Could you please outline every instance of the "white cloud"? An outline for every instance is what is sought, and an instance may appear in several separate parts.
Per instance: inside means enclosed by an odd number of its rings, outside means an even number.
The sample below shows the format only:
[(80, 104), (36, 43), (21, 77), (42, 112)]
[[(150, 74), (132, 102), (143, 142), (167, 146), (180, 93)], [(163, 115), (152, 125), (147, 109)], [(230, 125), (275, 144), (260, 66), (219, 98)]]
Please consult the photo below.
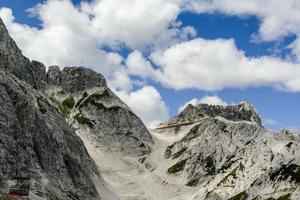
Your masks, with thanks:
[(263, 118), (263, 124), (265, 125), (269, 125), (274, 126), (272, 125), (276, 125), (279, 123), (275, 120), (270, 118)]
[(204, 0), (190, 0), (185, 3), (185, 9), (198, 13), (209, 13), (220, 12), (229, 15), (246, 16), (255, 15), (262, 21), (259, 32), (261, 39), (266, 40), (272, 40), (277, 39), (290, 33), (300, 33), (299, 23), (300, 25), (300, 2), (297, 0), (287, 0), (283, 1), (279, 0), (270, 0), (266, 1), (256, 0), (246, 0), (242, 1), (230, 0), (212, 0), (208, 1)]
[(120, 68), (113, 73), (108, 80), (108, 86), (114, 89), (115, 90), (119, 91), (123, 91), (130, 92), (133, 88), (133, 83), (128, 74), (126, 70), (125, 69), (120, 67)]
[(150, 62), (143, 57), (142, 53), (138, 51), (135, 51), (128, 55), (126, 62), (126, 64), (128, 68), (128, 72), (132, 75), (137, 75), (143, 77), (141, 78), (146, 78), (150, 76), (154, 76), (155, 72)]
[(221, 97), (215, 96), (205, 96), (200, 99), (197, 99), (195, 98), (187, 102), (183, 105), (179, 107), (178, 112), (179, 112), (183, 111), (186, 107), (187, 106), (190, 104), (195, 106), (199, 104), (203, 104), (216, 105), (221, 105), (225, 106), (229, 104), (228, 103), (220, 98)]
[(148, 127), (154, 127), (159, 124), (159, 123), (168, 119), (169, 117), (168, 112), (168, 108), (165, 103), (162, 99), (159, 93), (154, 87), (150, 86), (145, 86), (140, 89), (139, 90), (128, 93), (124, 92), (125, 91), (117, 92), (118, 96), (129, 105), (132, 109), (144, 122)]
[[(257, 35), (253, 35), (256, 40), (263, 41), (270, 41), (279, 40), (288, 35), (295, 34), (299, 39), (300, 33), (300, 0), (269, 0), (265, 1), (257, 0), (245, 0), (241, 1), (233, 0), (209, 0), (211, 1), (203, 0), (187, 0), (184, 5), (185, 9), (197, 13), (221, 13), (229, 15), (233, 15), (242, 17), (249, 16), (257, 16), (261, 22), (258, 34)], [(298, 49), (300, 48), (300, 44), (295, 42), (294, 46)], [(295, 51), (297, 57), (300, 59), (299, 51)]]
[(176, 21), (177, 17), (181, 11), (179, 3), (173, 0), (153, 0), (149, 1), (133, 0), (98, 0), (90, 4), (90, 10), (92, 10), (92, 16), (94, 17), (92, 21), (93, 27), (97, 30), (102, 41), (104, 41), (108, 44), (113, 46), (123, 43), (132, 48), (142, 48), (147, 46), (167, 44), (173, 41), (173, 40), (178, 41), (182, 35), (184, 40), (188, 34), (195, 35), (195, 30), (191, 27), (181, 28), (181, 24)]
[[(167, 87), (178, 89), (194, 88), (202, 90), (220, 90), (224, 88), (239, 88), (261, 86), (268, 86), (290, 91), (300, 91), (300, 64), (274, 57), (262, 57), (250, 58), (237, 48), (233, 40), (205, 40), (200, 38), (187, 41), (190, 36), (195, 36), (195, 29), (189, 26), (185, 27), (176, 19), (180, 13), (187, 10), (198, 13), (210, 13), (219, 12), (229, 15), (245, 16), (250, 15), (256, 15), (262, 22), (256, 39), (264, 41), (277, 40), (289, 34), (295, 34), (297, 39), (290, 47), (295, 55), (300, 59), (300, 2), (296, 0), (271, 0), (267, 1), (253, 0), (238, 1), (234, 0), (153, 0), (149, 1), (133, 0), (96, 0), (89, 3), (84, 1), (78, 6), (74, 6), (70, 0), (49, 0), (29, 10), (32, 15), (39, 18), (42, 24), (40, 29), (17, 23), (14, 19), (11, 9), (5, 8), (0, 8), (0, 14), (10, 33), (24, 53), (29, 58), (41, 61), (47, 65), (57, 64), (61, 66), (80, 65), (92, 68), (106, 76), (110, 84), (135, 111), (150, 125), (167, 118), (167, 108), (156, 89), (150, 86), (144, 86), (147, 78), (152, 78)], [(120, 46), (124, 45), (135, 50), (125, 59), (116, 52), (108, 52), (100, 49), (105, 45), (117, 50)], [(146, 47), (148, 51), (155, 50), (150, 57), (144, 58), (142, 53)], [(142, 77), (143, 82), (135, 82), (130, 79), (131, 75)], [(132, 91), (134, 85), (138, 85), (143, 88)], [(151, 61), (155, 64), (156, 68), (152, 67)]]
[(300, 91), (300, 65), (296, 64), (274, 57), (265, 56), (252, 58), (245, 55), (243, 51), (238, 50), (233, 40), (218, 39), (214, 40), (206, 40), (199, 38), (177, 44), (165, 50), (156, 51), (151, 55), (152, 61), (160, 67), (156, 72), (155, 79), (159, 81), (166, 86), (177, 89), (196, 88), (202, 90), (212, 91), (227, 88), (240, 88), (262, 86), (267, 86), (290, 91)]
[(99, 49), (97, 45), (98, 42), (93, 34), (93, 30), (88, 26), (90, 24), (88, 16), (83, 13), (78, 12), (76, 8), (68, 1), (48, 1), (47, 4), (40, 4), (35, 10), (36, 14), (38, 12), (43, 24), (43, 28), (39, 29), (16, 23), (10, 9), (4, 8), (0, 9), (0, 15), (7, 27), (9, 32), (23, 52), (29, 58), (43, 62), (46, 66), (53, 65), (67, 66), (80, 65), (86, 66), (108, 75), (118, 68), (122, 59), (121, 56), (116, 53), (108, 53)]
[(150, 1), (130, 0), (96, 0), (89, 3), (82, 1), (81, 6), (76, 6), (69, 0), (48, 0), (28, 10), (32, 16), (40, 18), (41, 24), (40, 29), (15, 22), (12, 12), (9, 8), (0, 8), (0, 15), (7, 27), (11, 35), (26, 56), (32, 59), (41, 61), (47, 65), (82, 65), (87, 66), (108, 75), (113, 72), (119, 65), (122, 60), (121, 56), (117, 53), (108, 53), (98, 48), (107, 45), (113, 49), (123, 45), (133, 48), (160, 47), (168, 45), (188, 38), (195, 35), (195, 30), (191, 27), (182, 27), (180, 22), (176, 21), (181, 10), (178, 2), (173, 0), (154, 0)]

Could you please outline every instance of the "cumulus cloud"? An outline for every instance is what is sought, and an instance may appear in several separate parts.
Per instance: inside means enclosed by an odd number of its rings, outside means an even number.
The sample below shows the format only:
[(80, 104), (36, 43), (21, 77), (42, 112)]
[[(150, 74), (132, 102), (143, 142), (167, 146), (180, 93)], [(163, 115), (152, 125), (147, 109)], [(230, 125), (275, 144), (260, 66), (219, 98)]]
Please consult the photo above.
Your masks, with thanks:
[(180, 22), (176, 21), (177, 17), (181, 11), (180, 5), (178, 1), (170, 0), (153, 0), (149, 1), (133, 0), (98, 0), (90, 4), (90, 13), (93, 17), (92, 23), (94, 28), (98, 31), (101, 40), (112, 46), (121, 43), (123, 43), (132, 48), (141, 48), (148, 46), (167, 44), (174, 40), (183, 39), (195, 35), (195, 30), (191, 27), (182, 27)]
[(268, 125), (273, 126), (278, 124), (279, 123), (275, 120), (270, 118), (263, 118), (263, 123), (264, 125)]
[(7, 8), (0, 8), (0, 15), (12, 36), (25, 55), (31, 59), (37, 60), (43, 62), (46, 66), (53, 65), (67, 66), (80, 65), (86, 66), (108, 75), (118, 68), (122, 60), (121, 56), (117, 53), (105, 52), (99, 49), (97, 40), (93, 33), (93, 31), (89, 26), (90, 22), (88, 16), (77, 11), (73, 4), (68, 1), (49, 1), (45, 4), (41, 4), (35, 8), (33, 12), (41, 18), (43, 28), (39, 29), (21, 24), (15, 22), (11, 10)]
[(190, 104), (195, 106), (199, 104), (203, 104), (216, 105), (221, 105), (225, 106), (229, 104), (228, 103), (220, 98), (221, 97), (215, 96), (205, 96), (200, 99), (195, 99), (197, 98), (191, 99), (191, 100), (187, 102), (183, 105), (179, 107), (178, 112), (182, 112), (186, 107), (187, 106)]
[(150, 86), (144, 86), (142, 88), (132, 92), (128, 93), (121, 91), (117, 92), (117, 95), (131, 107), (136, 114), (141, 118), (148, 127), (154, 127), (160, 123), (161, 122), (167, 120), (169, 116), (168, 113), (168, 108), (165, 103), (162, 99), (159, 93), (154, 87)]
[(140, 1), (131, 0), (123, 1), (110, 0), (94, 1), (91, 3), (84, 2), (79, 6), (75, 6), (70, 0), (49, 0), (30, 9), (31, 16), (40, 18), (41, 24), (41, 28), (37, 28), (22, 24), (16, 23), (11, 9), (7, 8), (0, 8), (0, 15), (8, 29), (10, 34), (27, 57), (43, 62), (46, 66), (53, 65), (67, 66), (80, 65), (91, 68), (104, 74), (108, 80), (109, 86), (115, 90), (128, 105), (144, 120), (147, 125), (152, 126), (168, 117), (168, 110), (158, 91), (153, 87), (147, 86), (132, 91), (134, 84), (140, 87), (143, 85), (131, 80), (130, 75), (136, 75), (143, 76), (144, 70), (152, 70), (152, 67), (147, 66), (148, 62), (142, 59), (141, 53), (137, 50), (130, 54), (126, 61), (118, 52), (110, 52), (101, 50), (101, 46), (108, 45), (113, 49), (117, 45), (125, 45), (129, 47), (156, 46), (164, 46), (163, 43), (168, 43), (184, 37), (188, 37), (189, 33), (193, 33), (194, 29), (187, 27), (181, 27), (180, 23), (175, 21), (179, 13), (179, 9), (177, 5), (171, 1), (155, 0), (145, 4)]
[(135, 75), (139, 76), (143, 78), (151, 77), (152, 76), (156, 73), (151, 64), (150, 61), (146, 60), (143, 56), (141, 52), (137, 51), (134, 51), (128, 55), (126, 62), (127, 68), (128, 66), (128, 71), (131, 75)]
[(206, 40), (199, 38), (174, 45), (167, 49), (153, 52), (151, 56), (152, 61), (160, 67), (157, 71), (155, 78), (157, 80), (166, 86), (177, 89), (196, 88), (202, 90), (212, 91), (227, 88), (241, 88), (261, 86), (267, 86), (289, 91), (300, 91), (300, 65), (278, 58), (265, 56), (259, 57), (247, 57), (244, 52), (238, 49), (233, 40), (218, 39), (214, 40)]
[[(110, 86), (145, 120), (146, 124), (151, 125), (166, 119), (168, 115), (167, 108), (158, 91), (153, 86), (144, 86), (147, 82), (136, 82), (131, 80), (131, 76), (138, 76), (143, 81), (147, 78), (151, 78), (167, 87), (178, 89), (194, 88), (202, 90), (212, 91), (227, 88), (241, 88), (261, 86), (267, 86), (289, 91), (300, 91), (300, 64), (274, 57), (247, 57), (243, 51), (238, 49), (233, 40), (218, 39), (214, 40), (207, 40), (200, 38), (195, 38), (196, 32), (193, 27), (182, 25), (177, 18), (180, 13), (187, 11), (198, 13), (220, 13), (244, 17), (255, 14), (261, 21), (260, 28), (255, 38), (259, 41), (267, 41), (278, 40), (285, 36), (293, 34), (298, 38), (289, 46), (300, 61), (300, 3), (296, 0), (288, 0), (284, 1), (276, 0), (263, 1), (259, 0), (244, 0), (243, 2), (234, 0), (153, 0), (149, 1), (133, 0), (95, 0), (90, 2), (82, 1), (77, 7), (69, 0), (48, 0), (30, 9), (31, 15), (40, 19), (42, 27), (38, 28), (22, 24), (16, 22), (11, 10), (7, 8), (0, 8), (0, 14), (10, 33), (24, 53), (29, 58), (41, 61), (47, 65), (52, 65), (56, 64), (61, 66), (82, 65), (93, 69), (104, 74), (108, 80)], [(133, 50), (127, 58), (123, 58), (117, 51), (125, 46)], [(144, 52), (151, 53), (149, 57), (143, 57)], [(111, 51), (105, 51), (103, 47), (110, 47)], [(133, 91), (134, 86), (140, 87)], [(197, 99), (192, 102), (201, 102)]]
[[(255, 40), (262, 41), (272, 41), (276, 40), (281, 39), (286, 36), (294, 34), (299, 38), (300, 34), (300, 1), (296, 0), (287, 0), (283, 1), (279, 0), (270, 0), (266, 1), (256, 0), (245, 0), (241, 1), (231, 0), (209, 0), (211, 1), (203, 0), (187, 0), (184, 5), (184, 9), (197, 13), (221, 13), (229, 15), (233, 15), (242, 17), (249, 16), (255, 16), (259, 18), (261, 22), (260, 27), (258, 33), (253, 35)], [(292, 46), (298, 49), (300, 48), (299, 42), (295, 42)], [(295, 50), (294, 52), (298, 59), (300, 58), (299, 50)]]

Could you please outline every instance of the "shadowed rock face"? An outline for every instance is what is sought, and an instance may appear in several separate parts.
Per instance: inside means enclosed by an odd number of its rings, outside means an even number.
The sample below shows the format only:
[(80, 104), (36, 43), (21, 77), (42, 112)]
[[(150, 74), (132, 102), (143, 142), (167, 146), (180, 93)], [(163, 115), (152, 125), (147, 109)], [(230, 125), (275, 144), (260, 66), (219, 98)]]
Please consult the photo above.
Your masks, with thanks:
[(1, 19), (0, 20), (0, 147), (0, 194), (2, 188), (7, 189), (9, 180), (17, 176), (31, 177), (33, 194), (46, 199), (67, 200), (92, 200), (96, 199), (115, 200), (116, 196), (107, 189), (94, 162), (89, 155), (79, 136), (85, 136), (94, 141), (95, 146), (111, 151), (133, 156), (144, 155), (150, 153), (150, 146), (153, 142), (152, 138), (147, 129), (139, 118), (108, 88), (103, 75), (82, 67), (67, 67), (62, 70), (57, 66), (51, 66), (46, 73), (46, 67), (40, 62), (32, 61), (25, 57), (10, 36)]
[(8, 181), (15, 177), (31, 177), (33, 192), (40, 196), (47, 198), (51, 196), (60, 199), (101, 199), (93, 182), (93, 178), (100, 180), (100, 176), (94, 163), (88, 154), (81, 140), (73, 131), (50, 103), (38, 91), (34, 91), (32, 87), (13, 76), (0, 70), (0, 102), (1, 106), (0, 115), (0, 164), (1, 168), (0, 173), (0, 177), (4, 180)]
[(97, 73), (89, 69), (82, 67), (65, 67), (60, 73), (59, 68), (60, 67), (54, 66), (53, 66), (49, 68), (47, 76), (48, 76), (48, 84), (60, 87), (67, 92), (73, 93), (82, 91), (93, 88), (102, 87), (106, 87), (106, 81), (103, 75), (99, 73)]

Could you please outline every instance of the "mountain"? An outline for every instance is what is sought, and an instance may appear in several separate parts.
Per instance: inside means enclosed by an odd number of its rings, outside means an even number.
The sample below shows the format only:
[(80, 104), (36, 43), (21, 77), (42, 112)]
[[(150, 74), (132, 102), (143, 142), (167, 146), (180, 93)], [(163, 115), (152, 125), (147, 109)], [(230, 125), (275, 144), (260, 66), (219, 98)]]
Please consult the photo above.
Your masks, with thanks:
[(46, 73), (46, 68), (42, 63), (30, 60), (24, 56), (11, 37), (0, 18), (0, 102), (1, 106), (0, 115), (0, 195), (6, 193), (14, 177), (31, 177), (31, 188), (30, 199), (47, 199), (64, 200), (87, 199), (91, 200), (95, 199), (113, 200), (119, 198), (107, 188), (109, 187), (101, 175), (99, 168), (86, 149), (84, 142), (91, 142), (94, 148), (99, 148), (104, 152), (108, 151), (119, 153), (125, 156), (134, 157), (150, 153), (153, 141), (150, 134), (142, 122), (107, 86), (103, 75), (82, 67), (66, 67), (61, 72), (58, 66), (51, 66)]
[(191, 200), (300, 200), (300, 133), (288, 130), (278, 132), (267, 130), (255, 108), (249, 103), (245, 102), (235, 105), (221, 106), (202, 104), (196, 106), (188, 105), (181, 113), (149, 132), (143, 123), (123, 101), (118, 98), (108, 86), (103, 75), (83, 67), (68, 67), (50, 66), (47, 71), (43, 64), (37, 61), (31, 61), (24, 56), (11, 37), (0, 18), (0, 195), (0, 199), (12, 199), (5, 194), (15, 177), (31, 177), (31, 190), (29, 199), (42, 200)]
[(277, 132), (270, 131), (264, 128), (260, 118), (253, 106), (246, 102), (243, 102), (237, 105), (223, 106), (218, 106), (202, 104), (195, 106), (189, 105), (177, 116), (166, 122), (161, 124), (156, 130), (158, 134), (168, 136), (172, 135), (177, 136), (177, 140), (169, 144), (164, 154), (166, 159), (170, 162), (167, 174), (181, 179), (187, 187), (199, 188), (194, 194), (192, 199), (233, 199), (300, 199), (300, 138), (299, 134), (288, 130)]

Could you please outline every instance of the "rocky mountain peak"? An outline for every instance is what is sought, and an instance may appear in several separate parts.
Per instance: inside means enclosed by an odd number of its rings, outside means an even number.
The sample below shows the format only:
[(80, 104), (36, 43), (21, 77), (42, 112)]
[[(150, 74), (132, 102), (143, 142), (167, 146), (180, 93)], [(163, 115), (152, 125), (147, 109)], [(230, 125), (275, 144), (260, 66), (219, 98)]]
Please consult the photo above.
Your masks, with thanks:
[(236, 105), (229, 105), (225, 106), (219, 105), (199, 104), (195, 106), (191, 105), (191, 104), (186, 107), (178, 116), (178, 118), (189, 120), (191, 119), (196, 120), (194, 119), (198, 120), (204, 117), (222, 117), (228, 120), (235, 121), (245, 121), (256, 122), (259, 126), (263, 126), (260, 118), (254, 106), (247, 102), (242, 102)]
[(50, 66), (47, 75), (48, 79), (48, 83), (51, 85), (59, 86), (63, 89), (68, 92), (77, 92), (82, 91), (96, 87), (107, 87), (106, 81), (103, 75), (92, 70), (87, 68), (81, 67), (65, 67), (61, 72), (58, 66)]

